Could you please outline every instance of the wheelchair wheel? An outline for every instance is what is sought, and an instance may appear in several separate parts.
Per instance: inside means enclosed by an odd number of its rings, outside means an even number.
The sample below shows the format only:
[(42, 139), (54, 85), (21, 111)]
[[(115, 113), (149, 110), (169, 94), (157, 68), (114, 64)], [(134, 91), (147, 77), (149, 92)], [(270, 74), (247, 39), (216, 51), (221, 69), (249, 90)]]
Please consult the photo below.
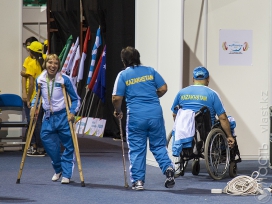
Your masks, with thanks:
[(229, 171), (229, 175), (232, 179), (233, 178), (237, 176), (237, 163), (235, 162), (230, 162)]
[(230, 152), (228, 144), (225, 133), (219, 128), (215, 128), (210, 131), (210, 132), (207, 137), (205, 143), (205, 148), (204, 153), (206, 169), (211, 177), (216, 180), (220, 180), (224, 178), (229, 166), (230, 156)]
[(198, 175), (200, 171), (200, 163), (199, 159), (195, 159), (192, 164), (192, 174), (194, 175)]
[(188, 164), (188, 161), (182, 161), (180, 157), (174, 157), (172, 154), (172, 142), (173, 144), (172, 137), (172, 130), (167, 136), (167, 145), (169, 158), (170, 158), (172, 162), (175, 166), (175, 178), (179, 177), (180, 176), (184, 176), (184, 172)]

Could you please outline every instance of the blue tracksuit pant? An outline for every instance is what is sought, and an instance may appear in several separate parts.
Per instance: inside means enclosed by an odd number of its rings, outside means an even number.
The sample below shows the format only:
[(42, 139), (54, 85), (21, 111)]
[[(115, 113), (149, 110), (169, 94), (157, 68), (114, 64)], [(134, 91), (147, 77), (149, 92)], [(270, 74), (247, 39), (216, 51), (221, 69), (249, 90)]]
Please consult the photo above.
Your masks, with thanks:
[[(55, 173), (59, 173), (62, 172), (62, 176), (67, 178), (71, 178), (72, 176), (74, 165), (74, 147), (70, 130), (68, 122), (66, 110), (65, 109), (50, 115), (50, 118), (44, 118), (42, 125), (41, 134), (41, 139), (43, 143), (45, 149), (48, 155), (50, 156)], [(65, 149), (61, 155), (61, 143)]]
[(166, 170), (169, 166), (173, 166), (171, 161), (168, 155), (168, 152), (166, 146), (167, 145), (165, 127), (163, 118), (149, 119), (133, 119), (128, 117), (127, 122), (127, 141), (129, 149), (130, 170), (131, 182), (133, 183), (139, 180), (145, 181), (146, 162), (147, 144), (147, 138), (149, 138), (149, 142), (150, 150), (153, 154), (161, 169), (163, 174), (164, 174)]

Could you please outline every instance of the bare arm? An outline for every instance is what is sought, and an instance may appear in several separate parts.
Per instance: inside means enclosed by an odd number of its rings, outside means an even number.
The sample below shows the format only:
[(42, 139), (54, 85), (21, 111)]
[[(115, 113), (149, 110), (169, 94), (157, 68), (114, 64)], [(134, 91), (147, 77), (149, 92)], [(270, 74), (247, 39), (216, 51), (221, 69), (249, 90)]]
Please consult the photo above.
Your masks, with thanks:
[(34, 89), (34, 78), (31, 76), (29, 76), (29, 87), (27, 95), (27, 102), (29, 109), (31, 104), (31, 101), (30, 100), (32, 96)]
[(123, 96), (121, 96), (113, 95), (112, 98), (112, 103), (114, 107), (114, 115), (115, 117), (119, 117), (122, 118), (123, 114), (121, 110), (122, 100), (123, 100)]
[(221, 125), (227, 136), (227, 140), (228, 140), (230, 146), (234, 144), (234, 139), (231, 133), (230, 126), (226, 113), (224, 113), (220, 115), (219, 118)]
[(157, 90), (157, 94), (159, 98), (163, 96), (167, 91), (167, 84), (165, 84), (158, 89)]

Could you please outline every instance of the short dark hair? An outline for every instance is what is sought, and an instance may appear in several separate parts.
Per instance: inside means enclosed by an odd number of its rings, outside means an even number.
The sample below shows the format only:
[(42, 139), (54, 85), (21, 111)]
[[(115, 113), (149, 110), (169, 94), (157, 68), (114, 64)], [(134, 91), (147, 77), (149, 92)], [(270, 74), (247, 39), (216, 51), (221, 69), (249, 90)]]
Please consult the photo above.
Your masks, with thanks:
[(28, 44), (26, 43), (30, 43), (30, 44), (35, 41), (38, 41), (37, 38), (36, 38), (32, 36), (32, 37), (27, 38), (25, 42), (25, 46)]
[(137, 49), (136, 49), (133, 47), (129, 46), (127, 47), (123, 49), (122, 48), (121, 55), (121, 59), (123, 63), (124, 63), (126, 67), (131, 66), (137, 66), (141, 64), (140, 59), (140, 54)]

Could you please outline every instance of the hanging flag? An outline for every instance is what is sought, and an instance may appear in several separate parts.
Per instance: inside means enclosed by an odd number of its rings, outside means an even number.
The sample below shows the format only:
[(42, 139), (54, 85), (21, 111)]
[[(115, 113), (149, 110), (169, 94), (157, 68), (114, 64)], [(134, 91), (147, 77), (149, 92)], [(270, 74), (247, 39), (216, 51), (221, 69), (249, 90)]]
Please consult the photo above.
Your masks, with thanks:
[(75, 56), (73, 60), (72, 67), (70, 74), (70, 76), (75, 86), (76, 84), (77, 78), (79, 65), (80, 61), (80, 45), (78, 45)]
[(73, 51), (74, 43), (71, 45), (71, 47), (67, 56), (65, 62), (62, 67), (61, 71), (62, 73), (66, 73), (66, 69), (68, 65), (70, 58), (71, 55)]
[(92, 91), (100, 98), (103, 103), (105, 102), (105, 98), (106, 80), (106, 46), (105, 44), (102, 55), (102, 60), (99, 71), (98, 75), (96, 80)]
[(92, 90), (94, 85), (97, 78), (97, 76), (99, 72), (102, 59), (102, 55), (101, 55), (95, 69), (91, 80), (89, 84), (88, 85), (89, 90)]
[(83, 50), (80, 62), (78, 74), (77, 81), (78, 82), (83, 79), (84, 65), (85, 60), (87, 55), (88, 43), (91, 38), (91, 36), (90, 27), (88, 27), (85, 38), (83, 48)]
[(87, 86), (90, 83), (94, 69), (95, 64), (96, 60), (97, 50), (101, 44), (100, 30), (100, 26), (97, 30), (95, 43), (94, 44), (92, 52), (92, 58), (90, 67), (87, 81)]
[(77, 36), (77, 39), (73, 47), (71, 47), (72, 51), (70, 49), (71, 53), (70, 51), (65, 62), (63, 66), (64, 68), (63, 70), (62, 68), (62, 72), (67, 73), (65, 74), (70, 75), (71, 71), (73, 67), (73, 63), (75, 55), (76, 55), (76, 51), (79, 43), (79, 39)]
[(61, 60), (60, 67), (62, 67), (66, 59), (72, 45), (73, 39), (72, 34), (67, 40), (65, 45), (62, 51), (59, 56), (60, 60)]

